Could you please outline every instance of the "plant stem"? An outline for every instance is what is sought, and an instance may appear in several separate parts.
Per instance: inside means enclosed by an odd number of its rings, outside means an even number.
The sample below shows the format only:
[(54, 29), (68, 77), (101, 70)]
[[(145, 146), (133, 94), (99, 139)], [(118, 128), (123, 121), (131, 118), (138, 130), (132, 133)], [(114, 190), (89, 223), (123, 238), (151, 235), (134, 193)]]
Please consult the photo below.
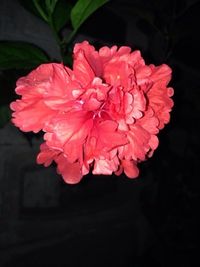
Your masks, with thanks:
[(63, 42), (55, 28), (55, 27), (52, 20), (51, 21), (49, 24), (53, 34), (58, 45), (59, 46), (60, 54), (61, 57), (63, 62), (64, 62), (65, 54), (65, 48)]
[(73, 31), (70, 35), (66, 42), (60, 38), (60, 37), (57, 30), (56, 30), (52, 15), (49, 11), (48, 14), (45, 13), (40, 5), (39, 6), (38, 0), (33, 0), (33, 2), (36, 8), (41, 16), (48, 24), (52, 31), (54, 37), (56, 41), (59, 48), (60, 54), (61, 57), (63, 62), (65, 61), (66, 55), (65, 56), (66, 45), (70, 43), (71, 39), (73, 38), (76, 33), (76, 31)]
[(54, 23), (52, 19), (52, 16), (49, 16), (47, 23), (48, 23), (51, 29), (57, 43), (58, 43), (59, 47), (62, 41), (58, 33), (55, 28)]
[(65, 44), (70, 44), (70, 43), (73, 39), (77, 32), (77, 29), (73, 30), (66, 38), (64, 38), (62, 43)]

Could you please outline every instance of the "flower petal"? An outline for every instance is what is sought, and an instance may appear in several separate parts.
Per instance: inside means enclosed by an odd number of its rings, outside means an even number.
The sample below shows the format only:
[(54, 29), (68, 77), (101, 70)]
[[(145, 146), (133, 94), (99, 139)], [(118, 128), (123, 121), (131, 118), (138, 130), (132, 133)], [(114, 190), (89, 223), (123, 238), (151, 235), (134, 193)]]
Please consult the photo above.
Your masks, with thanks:
[(56, 158), (57, 168), (57, 172), (62, 175), (63, 178), (66, 183), (71, 184), (77, 184), (82, 178), (81, 167), (79, 163), (80, 162), (71, 163), (70, 164), (66, 158), (63, 154), (61, 154)]
[(11, 115), (13, 116), (12, 121), (15, 125), (25, 132), (32, 131), (36, 133), (43, 129), (46, 123), (47, 122), (53, 118), (57, 113), (57, 111), (52, 110), (47, 107), (40, 98), (34, 102), (22, 100), (17, 100), (16, 102), (12, 102), (10, 106), (13, 111), (16, 111)]
[(134, 161), (123, 160), (122, 163), (122, 165), (124, 169), (125, 174), (130, 178), (132, 179), (138, 177), (139, 173), (139, 171)]

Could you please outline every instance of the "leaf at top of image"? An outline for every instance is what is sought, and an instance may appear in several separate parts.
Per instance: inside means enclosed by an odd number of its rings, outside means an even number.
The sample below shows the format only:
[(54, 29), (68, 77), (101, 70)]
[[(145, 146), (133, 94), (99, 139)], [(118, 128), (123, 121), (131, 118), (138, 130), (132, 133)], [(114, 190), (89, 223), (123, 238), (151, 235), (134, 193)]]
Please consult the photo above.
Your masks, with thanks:
[(75, 30), (77, 30), (87, 18), (99, 8), (103, 5), (109, 1), (110, 0), (78, 0), (74, 7), (72, 8), (71, 15), (71, 22), (74, 29)]
[(43, 63), (45, 63), (49, 61), (48, 57), (43, 50), (36, 46), (32, 44), (24, 42), (12, 41), (1, 41), (0, 44), (0, 70), (13, 69), (30, 69), (34, 68)]
[(70, 13), (72, 8), (72, 4), (67, 0), (59, 0), (56, 5), (53, 12), (52, 16), (54, 23), (55, 28), (58, 33), (65, 25), (70, 19)]
[[(34, 0), (18, 0), (21, 6), (34, 15), (42, 19), (43, 19), (41, 16), (41, 15), (38, 11), (33, 1)], [(43, 5), (44, 7), (44, 1), (42, 1)]]
[(56, 5), (59, 0), (45, 0), (46, 7), (49, 13), (53, 13), (54, 10)]

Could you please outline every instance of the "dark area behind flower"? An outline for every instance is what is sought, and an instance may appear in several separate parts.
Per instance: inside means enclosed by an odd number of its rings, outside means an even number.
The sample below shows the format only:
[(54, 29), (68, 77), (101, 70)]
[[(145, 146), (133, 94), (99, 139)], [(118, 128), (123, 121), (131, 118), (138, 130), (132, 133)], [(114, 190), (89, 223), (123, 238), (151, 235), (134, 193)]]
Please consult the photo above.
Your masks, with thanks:
[[(140, 49), (147, 63), (161, 64), (166, 63), (173, 69), (173, 78), (171, 84), (175, 92), (173, 99), (175, 103), (171, 116), (171, 121), (159, 135), (160, 145), (152, 158), (140, 165), (141, 173), (137, 180), (129, 180), (125, 177), (105, 176), (88, 176), (75, 186), (66, 185), (56, 173), (54, 167), (47, 169), (36, 165), (35, 156), (39, 149), (40, 135), (22, 134), (9, 123), (3, 124), (0, 133), (0, 266), (140, 266), (179, 266), (187, 267), (199, 265), (197, 236), (199, 223), (198, 218), (199, 191), (200, 187), (198, 169), (199, 163), (199, 136), (197, 128), (200, 118), (199, 100), (200, 96), (200, 81), (199, 76), (200, 62), (198, 25), (199, 21), (200, 1), (191, 0), (179, 1), (144, 0), (140, 1), (116, 0), (106, 4), (85, 21), (75, 37), (75, 41), (90, 40), (97, 48), (103, 45), (127, 45), (135, 49)], [(21, 7), (16, 0), (1, 2), (0, 36), (1, 40), (14, 40), (27, 41), (43, 48), (46, 54), (58, 61), (60, 60), (58, 48), (46, 24)], [(7, 120), (7, 105), (15, 98), (14, 89), (17, 78), (29, 72), (29, 70), (19, 69), (14, 68), (0, 70), (0, 123)], [(72, 30), (70, 25), (63, 30), (66, 35)]]

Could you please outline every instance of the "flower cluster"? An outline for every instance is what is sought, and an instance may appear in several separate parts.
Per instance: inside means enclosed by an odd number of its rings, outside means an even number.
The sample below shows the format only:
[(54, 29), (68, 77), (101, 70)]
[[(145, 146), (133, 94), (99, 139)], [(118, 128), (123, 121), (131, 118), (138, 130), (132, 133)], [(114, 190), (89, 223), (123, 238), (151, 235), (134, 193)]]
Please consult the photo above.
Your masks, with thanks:
[(123, 171), (130, 178), (136, 178), (139, 174), (137, 163), (143, 161), (152, 155), (158, 144), (157, 134), (169, 120), (173, 102), (170, 98), (173, 94), (173, 89), (167, 86), (171, 78), (171, 69), (165, 64), (160, 66), (146, 65), (139, 51), (131, 51), (130, 47), (122, 46), (118, 50), (117, 46), (109, 47), (105, 46), (98, 51), (86, 41), (75, 45), (74, 52), (73, 70), (61, 64), (52, 63), (41, 65), (25, 77), (20, 78), (17, 82), (16, 93), (22, 97), (11, 104), (13, 115), (12, 122), (24, 132), (32, 131), (36, 133), (42, 130), (44, 134), (44, 142), (41, 146), (41, 150), (37, 158), (37, 163), (49, 166), (54, 160), (57, 164), (57, 172), (62, 175), (65, 182), (73, 184), (78, 183), (91, 169), (93, 174), (100, 174), (109, 175), (113, 173), (120, 175)]

